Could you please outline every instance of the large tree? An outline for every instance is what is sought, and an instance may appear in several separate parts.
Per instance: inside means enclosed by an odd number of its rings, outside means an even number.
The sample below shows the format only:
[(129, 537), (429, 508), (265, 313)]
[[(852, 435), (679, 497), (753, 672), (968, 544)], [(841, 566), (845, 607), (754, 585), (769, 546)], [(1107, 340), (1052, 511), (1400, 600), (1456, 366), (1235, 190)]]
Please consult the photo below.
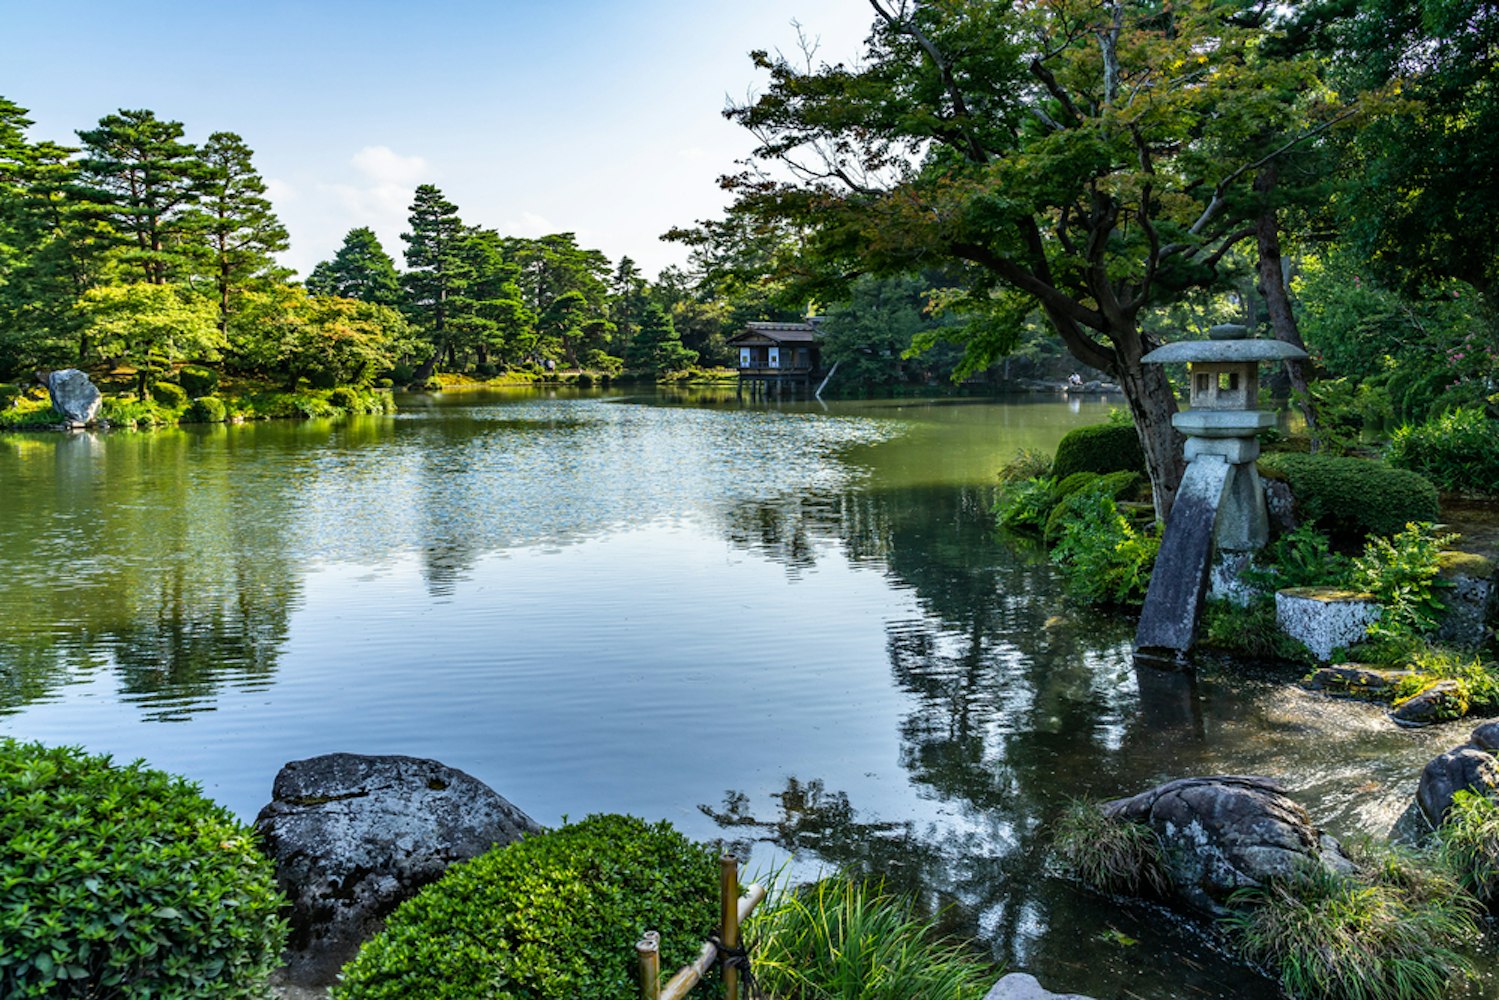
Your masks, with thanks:
[[(1256, 172), (1315, 137), (1343, 112), (1330, 105), (1298, 132), (1294, 122), (1305, 113), (1285, 100), (1288, 78), (1315, 84), (1309, 62), (1253, 58), (1267, 31), (1249, 0), (1163, 4), (1149, 0), (1073, 0), (999, 5), (985, 0), (870, 0), (876, 16), (864, 61), (855, 67), (802, 64), (756, 52), (771, 81), (761, 97), (725, 113), (757, 135), (757, 156), (779, 172), (747, 171), (726, 181), (738, 193), (734, 212), (761, 220), (783, 220), (806, 227), (807, 249), (823, 270), (845, 280), (861, 272), (903, 273), (946, 261), (970, 265), (970, 293), (959, 305), (992, 320), (971, 347), (995, 355), (1010, 347), (1026, 313), (1039, 307), (1076, 360), (1113, 374), (1123, 389), (1144, 449), (1160, 517), (1168, 511), (1180, 478), (1180, 439), (1169, 423), (1176, 404), (1162, 368), (1140, 363), (1154, 342), (1140, 327), (1146, 308), (1218, 282), (1217, 266), (1234, 246), (1254, 235), (1258, 207), (1251, 188)], [(1267, 149), (1266, 134), (1287, 136)]]
[(460, 219), (456, 205), (446, 199), (435, 185), (424, 184), (417, 188), (410, 210), (409, 231), (400, 236), (407, 245), (405, 257), (408, 269), (404, 277), (409, 312), (420, 332), (431, 344), (432, 352), (414, 374), (418, 382), (430, 378), (437, 365), (450, 348), (456, 331), (451, 325), (456, 301), (464, 295), (472, 272), (464, 251), (469, 232)]
[(266, 195), (266, 185), (252, 164), (253, 153), (240, 136), (229, 132), (217, 132), (210, 135), (201, 152), (202, 166), (197, 221), (207, 245), (209, 265), (217, 292), (220, 330), (226, 332), (233, 305), (233, 294), (248, 290), (255, 281), (271, 279), (278, 269), (273, 255), (289, 248), (289, 238)]
[(306, 283), (307, 289), (315, 295), (345, 297), (376, 304), (394, 307), (399, 305), (401, 300), (400, 282), (393, 259), (387, 254), (372, 229), (358, 226), (347, 233), (341, 246), (331, 260), (319, 262), (308, 277)]
[(101, 119), (96, 129), (78, 131), (84, 154), (81, 163), (87, 198), (100, 205), (101, 216), (118, 235), (120, 260), (138, 270), (146, 282), (159, 285), (190, 275), (200, 263), (202, 244), (190, 209), (197, 203), (207, 170), (195, 147), (183, 141), (184, 130), (180, 122), (163, 121), (148, 110), (124, 110)]

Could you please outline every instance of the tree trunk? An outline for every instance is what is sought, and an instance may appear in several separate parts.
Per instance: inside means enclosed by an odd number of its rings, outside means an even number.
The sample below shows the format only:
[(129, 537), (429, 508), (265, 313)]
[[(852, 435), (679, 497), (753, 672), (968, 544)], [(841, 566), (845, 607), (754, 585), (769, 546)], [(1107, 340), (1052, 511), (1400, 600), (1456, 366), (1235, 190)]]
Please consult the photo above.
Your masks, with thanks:
[[(1177, 412), (1176, 400), (1162, 365), (1139, 363), (1144, 352), (1138, 348), (1128, 351), (1115, 347), (1120, 359), (1113, 373), (1118, 380), (1129, 408), (1145, 458), (1146, 467), (1152, 489), (1155, 514), (1158, 523), (1164, 525), (1184, 471), (1183, 437), (1171, 424), (1171, 416)], [(1122, 356), (1132, 352), (1132, 360)]]
[[(1276, 339), (1304, 351), (1305, 346), (1286, 290), (1279, 235), (1278, 212), (1268, 198), (1277, 181), (1277, 165), (1273, 160), (1256, 175), (1254, 191), (1266, 200), (1256, 224), (1258, 255), (1258, 292), (1265, 301), (1273, 333)], [(1306, 364), (1297, 360), (1287, 360), (1285, 364), (1295, 401), (1302, 413), (1311, 439), (1311, 449), (1316, 452), (1320, 445), (1316, 411), (1309, 393)]]

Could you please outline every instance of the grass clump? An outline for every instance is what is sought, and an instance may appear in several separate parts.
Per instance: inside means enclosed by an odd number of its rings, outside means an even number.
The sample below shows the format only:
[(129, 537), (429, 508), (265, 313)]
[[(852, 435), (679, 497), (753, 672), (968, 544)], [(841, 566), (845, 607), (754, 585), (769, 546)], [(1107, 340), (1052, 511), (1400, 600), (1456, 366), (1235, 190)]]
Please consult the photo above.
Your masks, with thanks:
[(1054, 833), (1054, 850), (1062, 866), (1085, 883), (1107, 893), (1132, 896), (1164, 896), (1170, 891), (1171, 881), (1162, 845), (1156, 833), (1146, 825), (1107, 817), (1095, 803), (1079, 800), (1071, 803), (1058, 819)]
[(1265, 885), (1238, 890), (1231, 899), (1232, 911), (1223, 921), (1232, 938), (1247, 956), (1276, 971), (1285, 993), (1302, 1000), (1437, 1000), (1472, 973), (1467, 959), (1453, 946), (1472, 938), (1478, 932), (1470, 906), (1459, 897), (1440, 898), (1426, 876), (1413, 886), (1401, 881), (1411, 868), (1397, 861), (1392, 870), (1380, 867), (1364, 875), (1342, 875), (1314, 864), (1290, 877), (1271, 879)]
[(1451, 873), (1463, 889), (1489, 909), (1499, 909), (1499, 805), (1489, 798), (1466, 790), (1459, 790), (1454, 794), (1452, 807), (1438, 832), (1437, 859)]
[(285, 933), (271, 864), (256, 850), (252, 832), (239, 824), (227, 810), (203, 798), (193, 784), (137, 763), (121, 766), (76, 748), (53, 748), (0, 739), (0, 949), (0, 996), (11, 998), (245, 998), (265, 996), (267, 975), (279, 964)]
[(694, 959), (717, 920), (719, 862), (715, 851), (686, 839), (665, 822), (651, 825), (629, 816), (594, 815), (578, 823), (526, 838), (456, 867), (393, 912), (383, 931), (365, 943), (332, 992), (338, 1000), (503, 998), (507, 1000), (639, 1000), (633, 943), (650, 930), (661, 932), (661, 968), (674, 970)]
[(911, 1000), (916, 997), (949, 1000), (980, 1000), (994, 983), (995, 970), (960, 943), (938, 937), (933, 922), (915, 915), (910, 902), (885, 891), (882, 884), (843, 875), (779, 893), (751, 917), (744, 927), (745, 939), (753, 944), (752, 967), (757, 984), (771, 997), (805, 1000)]

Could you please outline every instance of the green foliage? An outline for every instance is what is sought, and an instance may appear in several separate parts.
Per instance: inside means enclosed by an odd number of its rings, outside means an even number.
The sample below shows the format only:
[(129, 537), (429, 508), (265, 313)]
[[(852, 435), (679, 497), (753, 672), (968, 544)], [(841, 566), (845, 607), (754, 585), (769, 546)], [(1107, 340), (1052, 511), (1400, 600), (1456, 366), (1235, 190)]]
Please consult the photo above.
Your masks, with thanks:
[(306, 287), (312, 295), (333, 296), (393, 307), (400, 305), (401, 292), (399, 279), (394, 263), (370, 228), (360, 227), (349, 231), (332, 260), (318, 263), (308, 277)]
[(1439, 557), (1442, 550), (1458, 538), (1455, 534), (1437, 535), (1429, 522), (1411, 522), (1391, 538), (1371, 536), (1362, 555), (1354, 559), (1353, 585), (1376, 596), (1381, 608), (1381, 617), (1368, 628), (1371, 636), (1395, 638), (1421, 635), (1434, 630), (1445, 607), (1436, 596), (1436, 589), (1451, 585), (1439, 578)]
[(1461, 708), (1452, 718), (1464, 717), (1470, 710), (1488, 712), (1499, 710), (1499, 669), (1493, 664), (1486, 664), (1476, 655), (1423, 643), (1418, 645), (1398, 662), (1413, 673), (1396, 684), (1392, 700), (1397, 703), (1419, 694), (1442, 680), (1455, 680), (1460, 686), (1454, 709)]
[(1056, 483), (1052, 478), (1043, 476), (1005, 483), (1001, 488), (995, 507), (996, 520), (1000, 528), (1012, 531), (1040, 534), (1054, 503)]
[(1061, 481), (1076, 472), (1107, 473), (1121, 471), (1144, 473), (1145, 465), (1137, 434), (1132, 426), (1112, 422), (1077, 428), (1066, 434), (1058, 444), (1052, 474)]
[(38, 429), (58, 425), (60, 417), (51, 404), (49, 400), (41, 400), (21, 398), (16, 400), (14, 406), (0, 409), (0, 429)]
[(203, 798), (193, 784), (135, 763), (123, 767), (73, 748), (50, 748), (0, 740), (0, 845), (0, 994), (8, 998), (224, 998), (264, 996), (268, 973), (278, 965), (285, 934), (271, 865), (256, 851), (252, 832), (238, 823), (227, 810)]
[(1361, 539), (1370, 532), (1389, 536), (1413, 521), (1435, 521), (1440, 511), (1436, 489), (1426, 478), (1409, 471), (1362, 459), (1291, 453), (1271, 453), (1260, 458), (1259, 467), (1263, 474), (1288, 481), (1302, 521), (1309, 521), (1337, 536)]
[(911, 902), (888, 894), (881, 884), (843, 875), (778, 893), (754, 914), (744, 928), (744, 937), (754, 943), (753, 966), (756, 981), (770, 996), (827, 1000), (908, 1000), (925, 997), (944, 1000), (980, 1000), (996, 978), (994, 969), (962, 944), (938, 938), (934, 922), (915, 915)]
[(1339, 875), (1320, 865), (1311, 865), (1292, 877), (1270, 879), (1264, 886), (1241, 889), (1231, 898), (1232, 911), (1224, 922), (1234, 940), (1250, 957), (1277, 971), (1286, 994), (1306, 1000), (1437, 1000), (1472, 973), (1468, 962), (1452, 945), (1473, 937), (1477, 929), (1468, 906), (1450, 898), (1433, 898), (1419, 885), (1415, 890), (1398, 874), (1403, 869), (1383, 866), (1371, 876)]
[(149, 392), (151, 399), (160, 406), (172, 409), (179, 409), (185, 407), (188, 403), (188, 394), (181, 386), (170, 382), (156, 382), (151, 385)]
[(149, 398), (143, 400), (131, 395), (115, 397), (106, 397), (101, 403), (99, 418), (117, 426), (125, 427), (144, 426), (150, 427), (167, 425), (177, 422), (178, 412), (173, 408), (164, 407)]
[(1053, 463), (1052, 456), (1038, 449), (1019, 449), (998, 471), (998, 480), (1003, 484), (1036, 478), (1050, 476)]
[(1418, 425), (1403, 425), (1393, 435), (1388, 454), (1391, 464), (1423, 475), (1443, 491), (1499, 497), (1499, 421), (1489, 419), (1479, 409), (1456, 409)]
[(183, 287), (140, 282), (134, 284), (97, 286), (84, 293), (78, 307), (90, 334), (104, 355), (117, 358), (139, 369), (141, 389), (148, 388), (156, 373), (175, 360), (186, 357), (212, 357), (226, 344), (217, 324), (217, 311), (213, 303)]
[(1099, 475), (1092, 473), (1075, 473), (1059, 484), (1054, 495), (1054, 505), (1046, 519), (1043, 535), (1047, 544), (1055, 544), (1068, 522), (1082, 514), (1092, 501), (1082, 495), (1086, 493), (1101, 493), (1114, 500), (1118, 500), (1132, 493), (1140, 484), (1140, 477), (1137, 473), (1125, 471)]
[(1437, 859), (1457, 880), (1466, 891), (1490, 909), (1499, 908), (1499, 804), (1489, 797), (1461, 789), (1454, 794), (1452, 807), (1438, 832)]
[(1351, 583), (1354, 565), (1349, 558), (1332, 550), (1330, 538), (1310, 523), (1305, 523), (1273, 541), (1257, 554), (1252, 567), (1243, 573), (1244, 582), (1260, 590), (1270, 592), (1288, 588), (1329, 586), (1344, 587)]
[(926, 309), (926, 295), (930, 282), (917, 277), (905, 275), (883, 279), (867, 276), (853, 284), (848, 302), (830, 309), (820, 328), (823, 367), (839, 363), (835, 386), (864, 388), (926, 382), (934, 375), (934, 352), (923, 352), (918, 360), (912, 346), (939, 337), (948, 324), (931, 316)]
[(1316, 659), (1302, 643), (1284, 634), (1279, 626), (1273, 597), (1260, 597), (1242, 606), (1227, 600), (1211, 600), (1205, 603), (1199, 626), (1199, 640), (1201, 645), (1253, 660), (1278, 660), (1311, 664)]
[(631, 370), (659, 377), (688, 368), (696, 359), (696, 353), (684, 347), (672, 324), (671, 318), (655, 303), (647, 302), (639, 319), (638, 329), (627, 349), (625, 360)]
[(227, 411), (224, 401), (214, 396), (203, 396), (193, 400), (184, 415), (184, 422), (201, 423), (219, 423), (225, 421)]
[(191, 399), (195, 399), (205, 396), (212, 395), (217, 388), (220, 380), (219, 373), (212, 369), (188, 366), (181, 369), (177, 374), (177, 382)]
[(632, 945), (651, 929), (662, 934), (661, 968), (673, 970), (691, 961), (717, 921), (719, 862), (715, 853), (684, 838), (664, 822), (652, 826), (634, 817), (594, 815), (581, 822), (528, 838), (451, 869), (444, 878), (401, 906), (347, 967), (332, 994), (339, 1000), (466, 999), (485, 996), (515, 1000), (637, 1000), (639, 993)]
[(1148, 825), (1106, 817), (1096, 803), (1075, 799), (1061, 815), (1054, 826), (1053, 843), (1056, 856), (1065, 869), (1085, 883), (1103, 892), (1131, 896), (1163, 896), (1170, 890), (1171, 880), (1161, 840)]
[(1111, 494), (1101, 482), (1067, 499), (1068, 515), (1062, 526), (1058, 543), (1052, 551), (1051, 560), (1061, 569), (1067, 594), (1072, 598), (1089, 603), (1139, 604), (1143, 599), (1160, 543), (1159, 537), (1140, 533), (1119, 513)]

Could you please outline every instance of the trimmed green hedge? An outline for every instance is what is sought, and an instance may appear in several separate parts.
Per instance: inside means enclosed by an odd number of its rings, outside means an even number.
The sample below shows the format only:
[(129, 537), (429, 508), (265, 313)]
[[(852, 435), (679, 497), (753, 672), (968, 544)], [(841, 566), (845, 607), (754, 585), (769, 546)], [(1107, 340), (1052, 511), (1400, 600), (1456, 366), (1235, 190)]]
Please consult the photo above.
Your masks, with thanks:
[(1145, 462), (1135, 428), (1129, 424), (1100, 424), (1073, 429), (1058, 444), (1051, 475), (1061, 483), (1074, 473), (1082, 472), (1107, 473), (1122, 471), (1145, 473)]
[(650, 825), (632, 816), (594, 815), (581, 822), (527, 838), (455, 868), (395, 911), (380, 934), (365, 943), (332, 993), (339, 1000), (408, 1000), (464, 1000), (484, 996), (513, 1000), (639, 1000), (634, 944), (650, 929), (661, 932), (661, 969), (673, 971), (693, 960), (718, 919), (718, 858), (714, 851), (686, 839), (666, 822)]
[(1299, 516), (1337, 534), (1359, 538), (1367, 534), (1392, 535), (1411, 522), (1433, 522), (1439, 519), (1439, 494), (1430, 481), (1414, 472), (1363, 459), (1277, 452), (1260, 458), (1259, 469), (1266, 476), (1285, 480), (1290, 487)]
[(227, 810), (203, 798), (192, 783), (134, 763), (123, 767), (75, 748), (52, 748), (0, 739), (0, 931), (0, 996), (7, 998), (263, 998), (269, 973), (279, 964), (285, 931), (271, 865), (256, 849), (251, 831), (239, 824)]

